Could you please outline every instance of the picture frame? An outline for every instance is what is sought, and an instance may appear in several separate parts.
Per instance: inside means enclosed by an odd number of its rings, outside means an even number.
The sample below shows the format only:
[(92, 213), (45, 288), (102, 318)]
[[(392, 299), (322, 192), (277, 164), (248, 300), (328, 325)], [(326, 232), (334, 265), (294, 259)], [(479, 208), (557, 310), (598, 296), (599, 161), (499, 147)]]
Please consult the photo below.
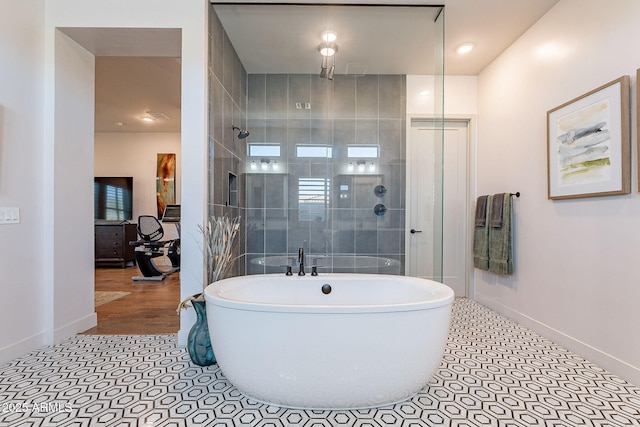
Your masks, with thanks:
[(156, 192), (157, 216), (158, 219), (162, 218), (167, 205), (171, 205), (176, 204), (176, 153), (157, 153)]
[(548, 198), (553, 200), (627, 194), (631, 192), (631, 167), (630, 114), (629, 110), (630, 98), (630, 76), (623, 76), (563, 104), (547, 112), (547, 146)]

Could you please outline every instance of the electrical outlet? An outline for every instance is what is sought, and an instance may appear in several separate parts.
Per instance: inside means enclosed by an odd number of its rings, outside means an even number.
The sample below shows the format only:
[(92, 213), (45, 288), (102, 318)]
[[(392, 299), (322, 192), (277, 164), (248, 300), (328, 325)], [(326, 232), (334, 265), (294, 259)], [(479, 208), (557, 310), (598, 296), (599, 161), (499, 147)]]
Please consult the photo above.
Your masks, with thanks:
[(15, 207), (0, 207), (0, 224), (16, 224), (20, 222), (19, 208)]

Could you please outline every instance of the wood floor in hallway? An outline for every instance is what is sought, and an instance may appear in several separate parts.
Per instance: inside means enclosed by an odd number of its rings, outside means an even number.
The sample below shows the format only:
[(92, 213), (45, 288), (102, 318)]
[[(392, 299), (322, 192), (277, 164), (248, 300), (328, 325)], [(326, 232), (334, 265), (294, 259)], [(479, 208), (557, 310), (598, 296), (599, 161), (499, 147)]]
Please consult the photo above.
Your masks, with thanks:
[(179, 317), (176, 312), (176, 308), (180, 301), (180, 281), (178, 272), (168, 275), (162, 282), (133, 281), (131, 277), (140, 275), (140, 270), (135, 266), (124, 268), (95, 268), (95, 291), (107, 291), (114, 292), (119, 291), (130, 292), (130, 294), (96, 307), (97, 319), (97, 326), (84, 332), (84, 334), (129, 335), (148, 334), (160, 334), (177, 333), (179, 329)]

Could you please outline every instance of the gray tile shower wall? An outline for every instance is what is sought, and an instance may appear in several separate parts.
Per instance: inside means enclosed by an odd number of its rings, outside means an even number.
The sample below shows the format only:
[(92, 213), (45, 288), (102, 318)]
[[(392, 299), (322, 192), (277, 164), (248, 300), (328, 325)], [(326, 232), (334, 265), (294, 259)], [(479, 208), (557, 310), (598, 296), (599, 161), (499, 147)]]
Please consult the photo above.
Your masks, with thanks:
[[(226, 215), (231, 217), (238, 216), (242, 217), (241, 230), (245, 230), (246, 186), (246, 142), (237, 138), (237, 133), (232, 127), (247, 128), (246, 112), (247, 106), (247, 73), (218, 18), (211, 5), (209, 11), (209, 125), (208, 214), (219, 216)], [(245, 268), (245, 233), (240, 234), (238, 252), (238, 257), (232, 275), (244, 274)]]
[[(276, 145), (280, 148), (280, 156), (247, 156), (247, 253), (246, 274), (284, 271), (283, 263), (291, 262), (299, 247), (304, 247), (306, 254), (330, 256), (322, 259), (326, 270), (402, 274), (404, 269), (405, 173), (405, 95), (406, 79), (404, 75), (336, 75), (333, 81), (306, 74), (249, 74), (247, 86), (247, 125), (251, 132), (250, 143)], [(377, 148), (378, 152), (373, 156), (352, 153), (353, 146)], [(370, 264), (375, 257), (389, 258), (400, 262), (389, 265)], [(374, 207), (382, 203), (387, 209), (383, 216), (374, 214)], [(375, 196), (374, 188), (383, 184), (388, 191), (381, 196)], [(271, 267), (260, 260), (266, 257), (276, 260)], [(300, 153), (301, 148), (313, 149), (315, 154)], [(275, 161), (279, 166), (276, 171), (271, 167)]]

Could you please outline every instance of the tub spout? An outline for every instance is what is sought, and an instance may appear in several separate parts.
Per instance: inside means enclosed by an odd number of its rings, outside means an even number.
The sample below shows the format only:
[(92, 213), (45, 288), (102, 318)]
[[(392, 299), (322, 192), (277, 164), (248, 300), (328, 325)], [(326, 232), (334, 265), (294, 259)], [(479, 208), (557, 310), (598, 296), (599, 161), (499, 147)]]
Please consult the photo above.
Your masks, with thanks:
[(303, 276), (305, 275), (304, 266), (304, 250), (301, 246), (301, 248), (299, 248), (298, 256), (299, 270), (298, 274), (299, 276)]

